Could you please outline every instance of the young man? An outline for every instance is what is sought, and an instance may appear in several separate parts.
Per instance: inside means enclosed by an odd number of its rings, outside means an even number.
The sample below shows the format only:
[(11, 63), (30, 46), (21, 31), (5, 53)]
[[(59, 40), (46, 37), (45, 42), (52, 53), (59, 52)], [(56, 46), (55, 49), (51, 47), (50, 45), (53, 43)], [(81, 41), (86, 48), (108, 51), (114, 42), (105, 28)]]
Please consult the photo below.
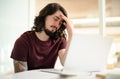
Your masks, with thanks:
[[(74, 26), (72, 24), (70, 21), (67, 17), (67, 15), (66, 11), (60, 4), (56, 3), (50, 3), (41, 10), (39, 14), (35, 19), (34, 22), (34, 26), (33, 26), (31, 31), (28, 31), (22, 34), (16, 41), (14, 47), (12, 51), (11, 58), (13, 58), (14, 62), (14, 67), (15, 73), (18, 72), (29, 70), (45, 68), (54, 68), (55, 63), (58, 56), (59, 56), (60, 60), (62, 65), (64, 65), (64, 63), (67, 53), (67, 51), (69, 47), (72, 36), (72, 28), (70, 28)], [(66, 35), (65, 29), (67, 30), (67, 34)], [(65, 38), (67, 37), (68, 39)]]

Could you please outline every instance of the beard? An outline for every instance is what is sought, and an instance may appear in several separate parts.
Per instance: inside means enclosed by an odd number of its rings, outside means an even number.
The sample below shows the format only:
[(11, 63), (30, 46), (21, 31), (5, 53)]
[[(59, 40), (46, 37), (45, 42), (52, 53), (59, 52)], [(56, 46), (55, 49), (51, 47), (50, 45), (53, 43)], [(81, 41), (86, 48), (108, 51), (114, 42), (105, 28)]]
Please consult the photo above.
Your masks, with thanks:
[(54, 33), (48, 29), (44, 28), (44, 32), (51, 38), (54, 38)]

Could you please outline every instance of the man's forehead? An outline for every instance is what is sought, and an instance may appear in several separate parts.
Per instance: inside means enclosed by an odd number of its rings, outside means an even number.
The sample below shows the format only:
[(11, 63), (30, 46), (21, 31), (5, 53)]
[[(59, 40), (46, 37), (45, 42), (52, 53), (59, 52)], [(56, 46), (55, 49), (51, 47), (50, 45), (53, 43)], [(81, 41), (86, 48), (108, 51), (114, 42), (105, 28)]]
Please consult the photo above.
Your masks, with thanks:
[(61, 11), (57, 11), (57, 13), (56, 11), (54, 15), (59, 19), (63, 19), (62, 18), (63, 13)]

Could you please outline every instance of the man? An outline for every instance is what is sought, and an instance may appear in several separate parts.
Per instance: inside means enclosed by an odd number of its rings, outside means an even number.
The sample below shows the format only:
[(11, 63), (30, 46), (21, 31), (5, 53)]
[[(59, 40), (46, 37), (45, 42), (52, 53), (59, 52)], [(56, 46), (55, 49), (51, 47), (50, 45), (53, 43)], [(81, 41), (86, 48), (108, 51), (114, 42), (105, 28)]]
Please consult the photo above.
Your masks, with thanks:
[[(65, 60), (72, 36), (72, 29), (71, 27), (73, 26), (69, 19), (68, 20), (66, 11), (60, 4), (56, 3), (50, 3), (41, 10), (38, 16), (37, 15), (34, 21), (34, 26), (33, 26), (31, 31), (28, 31), (22, 34), (16, 41), (14, 47), (12, 51), (11, 58), (13, 58), (14, 62), (14, 67), (15, 73), (18, 72), (29, 70), (45, 68), (54, 68), (55, 63), (58, 56), (59, 56), (60, 60), (62, 65), (64, 65)], [(67, 30), (67, 35), (65, 30), (65, 29)], [(66, 38), (67, 36), (67, 40)]]

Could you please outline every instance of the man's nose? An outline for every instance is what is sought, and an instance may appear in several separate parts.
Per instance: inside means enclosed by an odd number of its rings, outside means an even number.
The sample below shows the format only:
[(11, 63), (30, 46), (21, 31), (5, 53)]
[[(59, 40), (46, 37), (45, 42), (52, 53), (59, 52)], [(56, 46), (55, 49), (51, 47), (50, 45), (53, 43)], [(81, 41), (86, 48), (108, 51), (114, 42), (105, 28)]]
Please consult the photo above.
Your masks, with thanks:
[(56, 26), (54, 27), (59, 27), (60, 26), (60, 22), (58, 21), (57, 22), (56, 21), (54, 25)]

